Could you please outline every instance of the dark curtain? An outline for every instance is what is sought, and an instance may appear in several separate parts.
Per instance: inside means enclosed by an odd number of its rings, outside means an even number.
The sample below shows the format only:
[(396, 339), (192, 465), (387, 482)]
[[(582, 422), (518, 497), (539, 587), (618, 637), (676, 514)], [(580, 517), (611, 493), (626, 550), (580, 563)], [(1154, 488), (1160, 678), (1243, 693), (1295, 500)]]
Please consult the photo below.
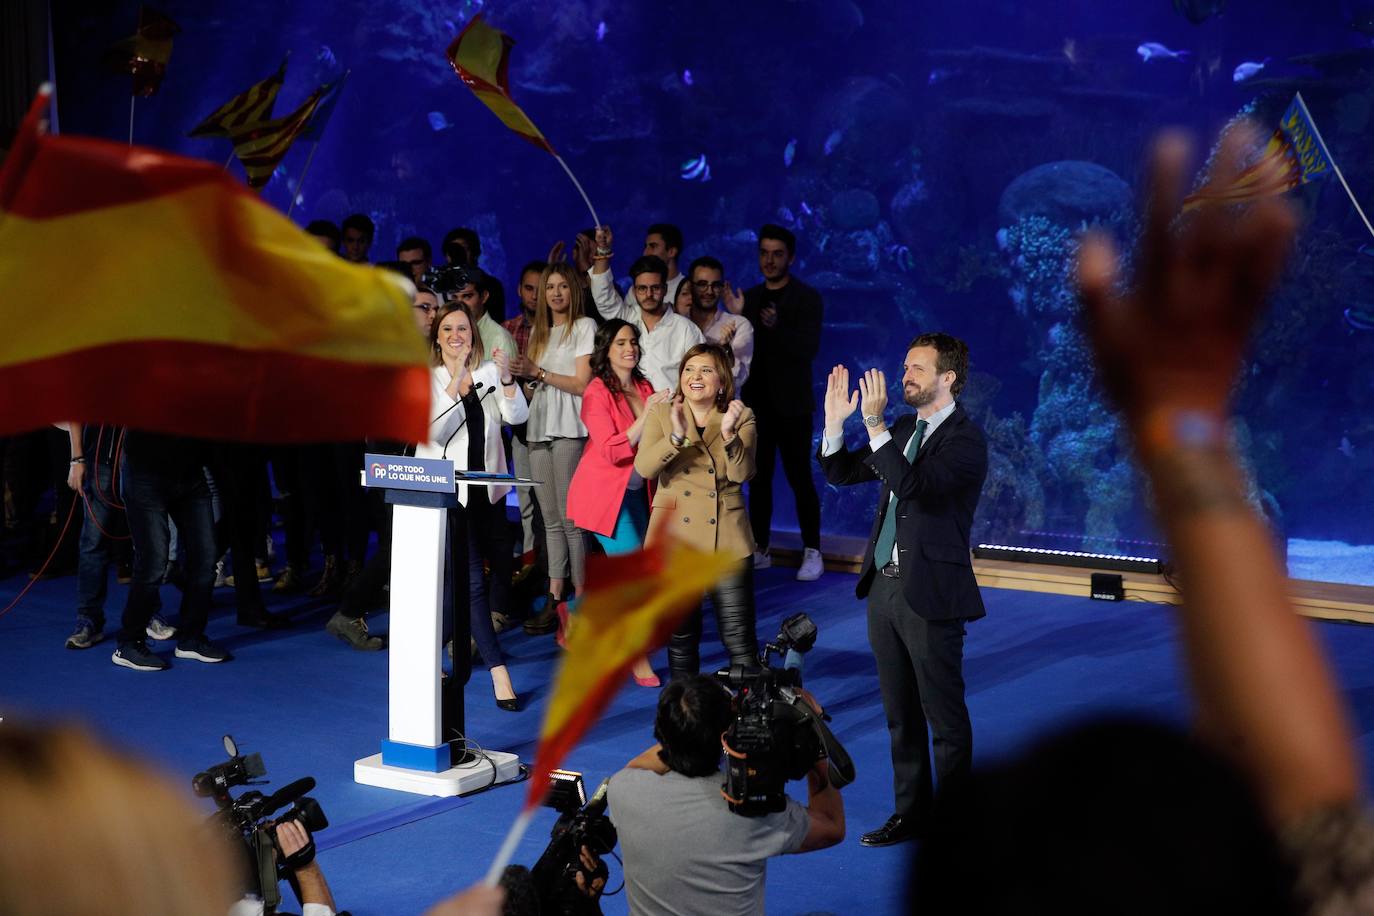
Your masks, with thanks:
[(38, 87), (49, 76), (48, 31), (48, 0), (3, 0), (0, 4), (0, 150), (8, 150)]

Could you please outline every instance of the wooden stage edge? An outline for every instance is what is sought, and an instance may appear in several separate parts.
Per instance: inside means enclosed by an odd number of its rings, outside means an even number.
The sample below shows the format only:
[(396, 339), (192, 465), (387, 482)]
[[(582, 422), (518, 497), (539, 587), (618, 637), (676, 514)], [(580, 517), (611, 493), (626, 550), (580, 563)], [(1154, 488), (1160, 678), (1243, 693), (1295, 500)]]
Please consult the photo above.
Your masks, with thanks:
[[(980, 586), (1084, 597), (1089, 596), (1091, 573), (1113, 571), (1032, 563), (974, 559), (973, 568)], [(1374, 625), (1374, 587), (1290, 579), (1291, 596), (1299, 613), (1312, 618)], [(1180, 602), (1179, 592), (1160, 575), (1122, 572), (1126, 601), (1176, 604)], [(822, 546), (827, 570), (858, 573), (864, 543), (858, 539), (824, 538)], [(801, 557), (800, 542), (795, 533), (777, 532), (770, 556), (778, 566), (798, 566)]]

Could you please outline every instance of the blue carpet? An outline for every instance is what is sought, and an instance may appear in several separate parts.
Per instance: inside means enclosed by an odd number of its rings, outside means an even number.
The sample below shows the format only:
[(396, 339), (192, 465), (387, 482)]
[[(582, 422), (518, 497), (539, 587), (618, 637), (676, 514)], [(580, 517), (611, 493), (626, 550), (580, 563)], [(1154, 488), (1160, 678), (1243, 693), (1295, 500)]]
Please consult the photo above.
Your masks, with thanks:
[[(235, 652), (236, 660), (220, 667), (179, 660), (166, 674), (139, 674), (110, 664), (111, 640), (83, 653), (62, 648), (71, 629), (75, 579), (41, 582), (0, 624), (0, 716), (77, 720), (150, 759), (184, 785), (195, 772), (221, 760), (220, 735), (230, 731), (244, 750), (262, 752), (273, 788), (309, 774), (332, 826), (320, 835), (320, 858), (340, 905), (360, 914), (409, 914), (480, 878), (522, 801), (524, 786), (503, 787), (465, 799), (434, 800), (352, 783), (352, 761), (376, 752), (385, 731), (387, 653), (357, 653), (321, 631), (330, 609), (318, 602), (269, 600), (274, 609), (291, 610), (302, 623), (280, 634), (249, 631), (233, 625), (231, 593), (219, 591), (209, 634)], [(1043, 730), (1107, 710), (1138, 710), (1181, 721), (1188, 713), (1168, 608), (988, 589), (988, 618), (969, 627), (966, 670), (978, 761), (1004, 755)], [(858, 846), (857, 834), (880, 824), (891, 811), (887, 737), (860, 603), (853, 598), (854, 576), (831, 573), (815, 584), (796, 584), (789, 569), (758, 573), (759, 635), (772, 636), (783, 616), (804, 609), (819, 623), (820, 640), (806, 662), (807, 684), (834, 715), (834, 729), (856, 760), (860, 779), (844, 793), (851, 836), (842, 845), (822, 852), (773, 861), (769, 869), (769, 913), (891, 913), (902, 893), (910, 847), (870, 850)], [(515, 715), (495, 709), (485, 673), (476, 674), (468, 690), (468, 731), (483, 745), (531, 758), (557, 650), (551, 637), (530, 637), (519, 631), (502, 636), (515, 684), (528, 703)], [(590, 788), (649, 744), (655, 691), (629, 685), (565, 765), (585, 773)], [(1352, 704), (1362, 749), (1368, 761), (1374, 724), (1374, 628), (1326, 623), (1318, 625)], [(546, 842), (555, 814), (545, 809), (520, 847), (515, 860), (532, 865)], [(709, 624), (702, 667), (725, 663)], [(7, 604), (23, 583), (17, 576), (0, 582), (0, 606)], [(604, 900), (606, 913), (625, 913), (624, 894)], [(115, 587), (110, 598), (113, 621), (122, 607), (125, 590)], [(179, 597), (169, 587), (163, 597), (171, 609)], [(619, 885), (619, 867), (612, 863), (612, 887)], [(153, 644), (170, 657), (171, 644)], [(385, 615), (372, 628), (385, 631)]]

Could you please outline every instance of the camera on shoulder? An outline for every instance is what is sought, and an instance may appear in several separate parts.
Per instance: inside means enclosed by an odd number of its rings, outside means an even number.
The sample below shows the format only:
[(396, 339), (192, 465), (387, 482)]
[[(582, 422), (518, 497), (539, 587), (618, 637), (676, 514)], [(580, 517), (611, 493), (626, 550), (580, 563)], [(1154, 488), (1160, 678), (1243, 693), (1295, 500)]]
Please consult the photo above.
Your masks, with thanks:
[[(600, 857), (611, 854), (618, 841), (617, 831), (606, 812), (609, 779), (604, 779), (590, 800), (586, 797), (584, 784), (580, 773), (555, 769), (550, 776), (550, 790), (544, 803), (561, 814), (551, 831), (551, 840), (532, 870), (531, 875), (542, 913), (575, 916), (601, 912), (595, 901), (600, 892), (589, 894), (578, 888), (575, 875), (581, 870), (586, 887), (591, 888), (595, 877), (606, 878), (606, 867)], [(585, 846), (597, 868), (595, 874), (588, 874), (582, 862), (582, 851)]]
[(829, 759), (830, 781), (838, 788), (853, 782), (854, 768), (848, 753), (798, 691), (802, 684), (799, 670), (770, 666), (770, 655), (784, 655), (791, 650), (803, 655), (814, 646), (818, 631), (806, 613), (796, 613), (783, 621), (778, 637), (764, 645), (757, 669), (736, 665), (715, 675), (735, 694), (735, 717), (722, 739), (726, 759), (725, 782), (721, 789), (731, 811), (750, 818), (784, 810), (786, 803), (785, 783), (802, 778), (822, 759)]

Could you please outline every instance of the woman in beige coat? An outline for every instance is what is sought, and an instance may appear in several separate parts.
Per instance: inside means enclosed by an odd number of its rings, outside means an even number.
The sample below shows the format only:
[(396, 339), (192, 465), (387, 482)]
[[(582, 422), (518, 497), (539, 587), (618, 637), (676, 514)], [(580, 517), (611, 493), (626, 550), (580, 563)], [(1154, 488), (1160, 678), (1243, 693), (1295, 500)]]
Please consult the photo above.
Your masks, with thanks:
[[(758, 653), (752, 576), (754, 544), (742, 487), (755, 473), (756, 426), (753, 412), (734, 396), (730, 353), (717, 344), (700, 344), (688, 350), (680, 365), (678, 391), (673, 399), (650, 408), (634, 463), (637, 472), (657, 485), (652, 501), (646, 545), (669, 536), (701, 551), (723, 552), (740, 560), (740, 569), (710, 592), (721, 637), (733, 664), (756, 667)], [(667, 647), (672, 678), (698, 674), (701, 611), (698, 607), (678, 629)]]

